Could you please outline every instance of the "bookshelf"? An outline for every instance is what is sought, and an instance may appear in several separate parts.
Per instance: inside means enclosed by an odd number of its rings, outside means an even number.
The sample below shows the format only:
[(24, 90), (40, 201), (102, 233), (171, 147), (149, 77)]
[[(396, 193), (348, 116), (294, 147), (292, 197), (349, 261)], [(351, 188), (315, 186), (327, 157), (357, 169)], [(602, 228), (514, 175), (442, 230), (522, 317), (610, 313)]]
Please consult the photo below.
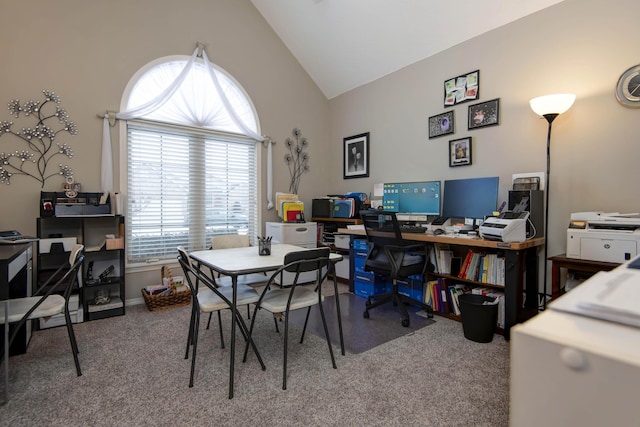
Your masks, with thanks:
[[(429, 234), (403, 233), (403, 239), (428, 243), (432, 248), (436, 245), (449, 247), (454, 257), (460, 258), (462, 263), (469, 250), (489, 254), (501, 254), (504, 258), (504, 284), (490, 283), (467, 278), (460, 278), (457, 274), (437, 272), (428, 272), (425, 282), (440, 279), (446, 286), (458, 283), (465, 284), (472, 288), (485, 288), (504, 292), (504, 328), (501, 332), (508, 341), (510, 337), (510, 331), (511, 327), (536, 315), (538, 311), (538, 250), (544, 243), (544, 238), (539, 238), (520, 243), (506, 243), (468, 237), (456, 237), (444, 235), (437, 236)], [(362, 238), (366, 236), (365, 230), (353, 230), (341, 227), (338, 232), (351, 235), (351, 239)], [(441, 312), (435, 310), (435, 314), (460, 321), (461, 317), (448, 309)], [(353, 273), (350, 277), (350, 287), (353, 282)], [(533, 284), (527, 287), (526, 283)]]
[[(76, 243), (83, 244), (85, 248), (85, 260), (82, 267), (81, 286), (74, 290), (73, 300), (74, 304), (71, 308), (72, 322), (77, 323), (125, 314), (125, 278), (124, 217), (119, 215), (87, 215), (85, 216), (58, 216), (41, 217), (37, 219), (38, 249), (37, 256), (36, 285), (43, 283), (51, 273), (67, 260), (71, 249)], [(61, 318), (59, 322), (40, 323), (40, 328), (63, 325), (64, 321)]]

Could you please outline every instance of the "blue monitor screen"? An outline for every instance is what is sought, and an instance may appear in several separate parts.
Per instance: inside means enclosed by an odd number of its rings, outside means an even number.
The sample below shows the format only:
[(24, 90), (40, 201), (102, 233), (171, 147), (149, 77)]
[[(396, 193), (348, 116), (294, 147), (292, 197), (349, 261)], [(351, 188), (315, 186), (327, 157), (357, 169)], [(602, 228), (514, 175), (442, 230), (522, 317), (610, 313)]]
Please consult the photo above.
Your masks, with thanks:
[(383, 195), (383, 209), (386, 211), (391, 211), (403, 214), (440, 215), (440, 205), (441, 185), (440, 181), (428, 181), (424, 182), (398, 183), (385, 183)]
[(496, 210), (498, 198), (498, 177), (488, 177), (486, 178), (476, 178), (470, 179), (448, 180), (444, 181), (444, 186), (442, 215), (451, 218), (465, 218), (484, 219), (484, 217), (489, 216)]

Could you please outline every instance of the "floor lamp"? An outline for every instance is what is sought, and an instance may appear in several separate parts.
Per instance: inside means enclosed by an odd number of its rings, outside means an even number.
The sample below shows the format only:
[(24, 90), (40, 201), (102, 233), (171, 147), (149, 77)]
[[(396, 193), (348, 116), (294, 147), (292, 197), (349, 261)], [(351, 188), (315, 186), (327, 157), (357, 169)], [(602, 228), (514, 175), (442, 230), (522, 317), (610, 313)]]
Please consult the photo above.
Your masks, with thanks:
[(543, 286), (544, 288), (543, 309), (546, 309), (547, 295), (548, 297), (547, 286), (547, 264), (549, 240), (548, 234), (549, 214), (550, 170), (550, 147), (552, 123), (557, 116), (567, 111), (574, 103), (576, 96), (573, 94), (556, 94), (538, 97), (530, 100), (530, 106), (533, 111), (540, 116), (544, 117), (548, 122), (547, 145), (546, 189), (545, 212), (545, 224), (544, 235), (545, 239), (544, 254), (544, 273)]

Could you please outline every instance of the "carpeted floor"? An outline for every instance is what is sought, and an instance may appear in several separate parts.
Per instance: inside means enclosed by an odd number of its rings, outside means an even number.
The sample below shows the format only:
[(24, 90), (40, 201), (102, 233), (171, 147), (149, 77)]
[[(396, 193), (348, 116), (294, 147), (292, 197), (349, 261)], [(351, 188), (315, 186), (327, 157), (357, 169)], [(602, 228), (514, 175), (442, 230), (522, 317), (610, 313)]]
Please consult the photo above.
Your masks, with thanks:
[[(399, 309), (390, 304), (386, 304), (371, 310), (369, 320), (363, 317), (366, 299), (350, 293), (342, 293), (340, 297), (340, 307), (343, 324), (343, 333), (346, 351), (352, 354), (358, 354), (372, 349), (377, 346), (405, 335), (410, 334), (423, 327), (433, 324), (434, 320), (424, 318), (415, 314), (418, 309), (413, 307), (408, 307), (410, 315), (410, 327), (402, 327), (401, 322), (402, 316)], [(335, 296), (331, 295), (325, 298), (324, 308), (331, 340), (336, 347), (340, 347), (339, 331), (337, 319), (337, 313)], [(324, 339), (325, 336), (320, 313), (317, 307), (313, 307), (309, 319), (307, 331)], [(302, 328), (306, 314), (306, 310), (299, 310), (291, 313), (289, 322)]]
[[(75, 325), (83, 375), (77, 378), (65, 328), (57, 328), (35, 332), (27, 354), (11, 357), (9, 381), (12, 399), (0, 409), (0, 426), (231, 426), (250, 425), (273, 426), (508, 426), (509, 344), (498, 335), (491, 343), (481, 344), (465, 339), (459, 322), (436, 316), (434, 323), (360, 353), (342, 355), (334, 344), (337, 369), (332, 368), (325, 340), (309, 333), (302, 344), (290, 339), (287, 391), (282, 390), (282, 334), (276, 334), (270, 312), (258, 313), (254, 338), (268, 369), (262, 371), (253, 354), (245, 364), (241, 362), (242, 350), (236, 355), (235, 397), (228, 400), (229, 348), (220, 349), (217, 326), (205, 331), (206, 318), (202, 320), (194, 388), (187, 387), (191, 360), (184, 360), (190, 306), (158, 312), (149, 312), (145, 306), (127, 307), (127, 315)], [(376, 328), (374, 311), (371, 318), (361, 324), (367, 328)], [(222, 318), (227, 338), (229, 333), (228, 311)], [(298, 337), (301, 330), (293, 325), (291, 333)]]

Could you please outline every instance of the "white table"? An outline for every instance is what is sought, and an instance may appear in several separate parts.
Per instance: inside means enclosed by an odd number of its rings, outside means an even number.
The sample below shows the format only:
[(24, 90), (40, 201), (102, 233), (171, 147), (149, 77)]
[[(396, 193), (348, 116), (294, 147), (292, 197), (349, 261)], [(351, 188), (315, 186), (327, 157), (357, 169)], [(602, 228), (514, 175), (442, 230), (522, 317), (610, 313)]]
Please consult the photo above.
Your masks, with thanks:
[[(236, 292), (238, 276), (254, 273), (265, 273), (275, 271), (284, 264), (284, 258), (287, 253), (311, 249), (288, 244), (272, 244), (270, 256), (259, 256), (257, 247), (247, 247), (224, 249), (193, 251), (189, 254), (194, 260), (218, 273), (232, 277), (233, 288), (232, 297), (233, 310), (236, 310), (237, 297)], [(232, 322), (231, 337), (229, 393), (229, 399), (233, 398), (234, 374), (236, 317), (231, 315)], [(334, 287), (342, 355), (345, 354), (336, 277), (333, 273)], [(333, 265), (342, 260), (342, 255), (335, 253), (330, 253), (330, 260)]]

